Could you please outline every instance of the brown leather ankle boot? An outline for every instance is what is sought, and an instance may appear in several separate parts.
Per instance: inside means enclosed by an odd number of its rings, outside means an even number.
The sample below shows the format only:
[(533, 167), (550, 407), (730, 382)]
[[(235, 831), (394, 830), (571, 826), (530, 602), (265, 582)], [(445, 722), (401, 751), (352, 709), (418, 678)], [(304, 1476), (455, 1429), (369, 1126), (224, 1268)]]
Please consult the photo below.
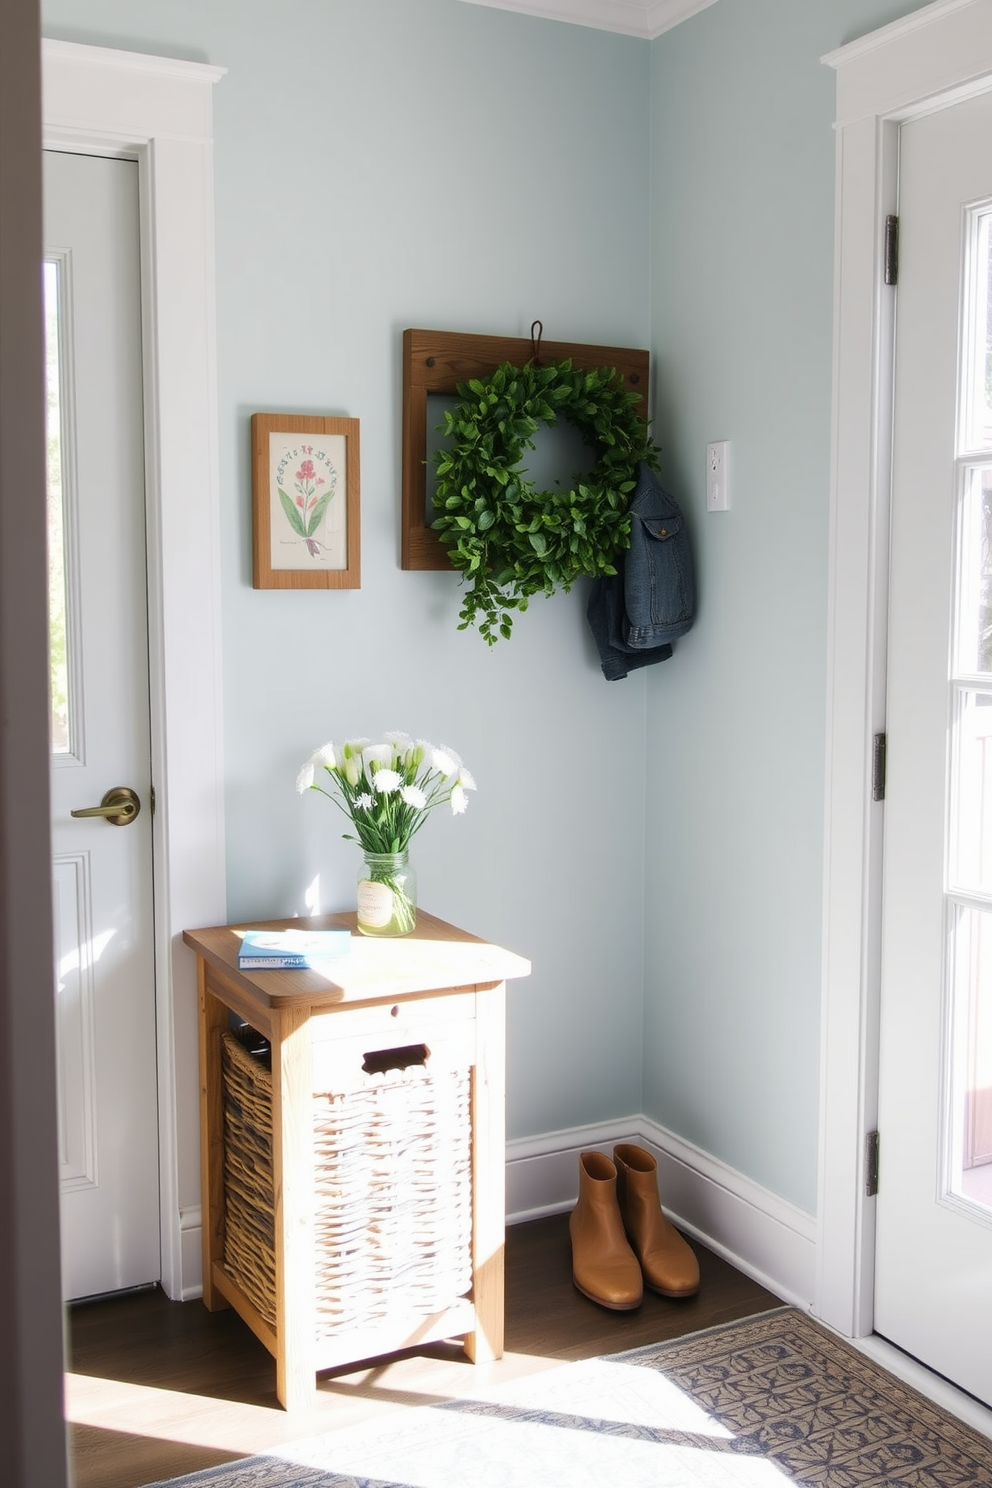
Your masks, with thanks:
[(610, 1158), (596, 1151), (581, 1153), (579, 1160), (579, 1196), (569, 1222), (572, 1251), (574, 1284), (585, 1296), (604, 1307), (614, 1310), (632, 1310), (643, 1301), (643, 1284), (640, 1266), (626, 1239), (618, 1205), (616, 1168)]
[(692, 1296), (699, 1288), (699, 1270), (696, 1255), (663, 1214), (658, 1193), (656, 1162), (649, 1152), (633, 1144), (620, 1144), (614, 1148), (618, 1202), (626, 1234), (640, 1263), (646, 1285), (666, 1297), (678, 1298)]

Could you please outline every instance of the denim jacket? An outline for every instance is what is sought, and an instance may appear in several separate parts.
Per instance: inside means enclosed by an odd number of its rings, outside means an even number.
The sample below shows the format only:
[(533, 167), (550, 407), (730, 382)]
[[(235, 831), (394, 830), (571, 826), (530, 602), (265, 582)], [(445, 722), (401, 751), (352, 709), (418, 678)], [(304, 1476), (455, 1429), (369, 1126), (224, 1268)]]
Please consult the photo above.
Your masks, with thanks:
[(596, 579), (586, 613), (600, 654), (602, 670), (608, 681), (623, 678), (632, 669), (668, 659), (672, 654), (672, 642), (689, 630), (694, 620), (695, 590), (692, 557), (682, 513), (673, 498), (664, 491), (650, 467), (641, 462), (630, 509), (632, 517), (629, 549), (621, 557), (616, 576)]

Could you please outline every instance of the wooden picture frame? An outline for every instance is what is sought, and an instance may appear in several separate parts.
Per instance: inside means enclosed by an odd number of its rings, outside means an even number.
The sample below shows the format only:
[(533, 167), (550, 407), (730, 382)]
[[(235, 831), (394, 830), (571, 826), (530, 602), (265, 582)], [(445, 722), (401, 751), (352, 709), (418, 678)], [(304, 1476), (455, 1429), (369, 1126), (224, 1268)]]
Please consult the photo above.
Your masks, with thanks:
[[(403, 334), (402, 519), (401, 566), (403, 570), (440, 571), (452, 569), (444, 544), (427, 523), (428, 394), (455, 395), (458, 382), (489, 375), (505, 361), (521, 366), (534, 356), (534, 343), (530, 337), (516, 338), (408, 329)], [(544, 361), (570, 359), (575, 366), (586, 371), (615, 366), (628, 389), (642, 396), (646, 410), (649, 391), (650, 353), (644, 350), (540, 340), (538, 356)]]
[(254, 413), (251, 419), (253, 542), (253, 587), (258, 588), (296, 589), (313, 588), (342, 589), (360, 587), (360, 473), (359, 423), (357, 419), (282, 414)]

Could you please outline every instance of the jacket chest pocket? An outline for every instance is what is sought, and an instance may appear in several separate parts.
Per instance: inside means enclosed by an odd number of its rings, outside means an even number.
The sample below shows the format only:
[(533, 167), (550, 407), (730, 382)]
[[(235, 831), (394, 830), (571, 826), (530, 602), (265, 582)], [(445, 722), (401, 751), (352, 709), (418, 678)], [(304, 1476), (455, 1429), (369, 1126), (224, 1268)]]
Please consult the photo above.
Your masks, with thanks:
[(625, 597), (630, 629), (630, 644), (655, 644), (675, 639), (689, 629), (692, 623), (695, 599), (693, 566), (687, 531), (680, 512), (661, 517), (633, 515), (632, 548), (626, 571)]

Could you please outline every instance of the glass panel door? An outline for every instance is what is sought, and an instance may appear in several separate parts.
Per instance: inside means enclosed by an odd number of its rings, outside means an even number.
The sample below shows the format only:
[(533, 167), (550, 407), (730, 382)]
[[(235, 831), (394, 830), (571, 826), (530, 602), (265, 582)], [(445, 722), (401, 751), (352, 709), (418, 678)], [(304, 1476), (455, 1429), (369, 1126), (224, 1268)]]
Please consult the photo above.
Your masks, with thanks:
[(992, 250), (992, 211), (987, 204), (971, 210), (966, 219), (958, 455), (960, 499), (954, 582), (954, 635), (951, 677), (951, 760), (948, 894), (947, 979), (950, 1029), (945, 1192), (992, 1213)]
[(992, 234), (992, 93), (914, 117), (901, 125), (899, 171), (900, 261), (895, 306), (894, 406), (886, 681), (887, 752), (880, 957), (878, 1124), (881, 1167), (875, 1209), (874, 1327), (875, 1331), (979, 1399), (992, 1404), (992, 1247), (990, 1018), (992, 978), (992, 658), (990, 654), (990, 489), (992, 485), (992, 401), (990, 397), (990, 238)]

